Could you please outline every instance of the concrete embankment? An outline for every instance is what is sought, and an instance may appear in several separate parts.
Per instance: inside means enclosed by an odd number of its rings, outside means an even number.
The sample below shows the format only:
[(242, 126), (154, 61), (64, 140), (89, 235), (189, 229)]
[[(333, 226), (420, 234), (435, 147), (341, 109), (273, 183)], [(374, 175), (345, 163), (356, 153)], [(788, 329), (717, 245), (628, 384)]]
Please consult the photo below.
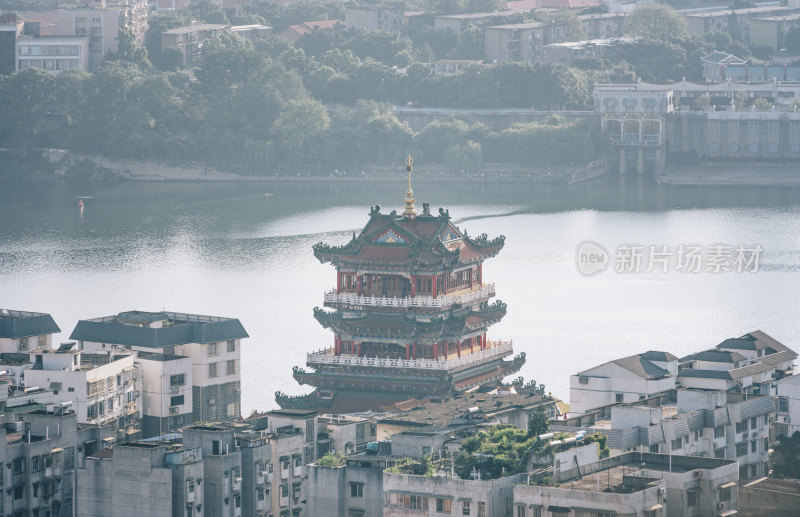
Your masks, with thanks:
[(726, 186), (800, 186), (800, 164), (774, 164), (710, 163), (705, 163), (689, 166), (670, 166), (657, 176), (658, 184), (678, 186), (707, 186), (711, 185)]

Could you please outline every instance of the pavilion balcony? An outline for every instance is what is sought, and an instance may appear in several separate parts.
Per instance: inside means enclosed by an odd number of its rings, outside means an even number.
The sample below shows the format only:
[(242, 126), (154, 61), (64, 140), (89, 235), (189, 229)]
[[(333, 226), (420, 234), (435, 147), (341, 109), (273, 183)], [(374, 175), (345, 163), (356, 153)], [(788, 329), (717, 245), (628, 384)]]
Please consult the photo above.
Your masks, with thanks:
[(411, 297), (360, 296), (356, 293), (342, 292), (338, 294), (334, 288), (324, 294), (324, 302), (326, 306), (335, 305), (341, 305), (402, 308), (445, 308), (455, 304), (472, 304), (495, 296), (495, 283), (486, 283), (481, 286), (477, 286), (471, 289), (462, 289), (452, 293), (440, 295), (435, 298), (431, 296), (419, 295)]
[(351, 356), (352, 355), (335, 355), (333, 348), (323, 350), (307, 354), (307, 365), (311, 367), (322, 365), (364, 366), (401, 369), (406, 368), (449, 371), (494, 359), (502, 358), (513, 354), (512, 341), (488, 341), (486, 349), (463, 355), (462, 357), (456, 357), (433, 359), (399, 359)]

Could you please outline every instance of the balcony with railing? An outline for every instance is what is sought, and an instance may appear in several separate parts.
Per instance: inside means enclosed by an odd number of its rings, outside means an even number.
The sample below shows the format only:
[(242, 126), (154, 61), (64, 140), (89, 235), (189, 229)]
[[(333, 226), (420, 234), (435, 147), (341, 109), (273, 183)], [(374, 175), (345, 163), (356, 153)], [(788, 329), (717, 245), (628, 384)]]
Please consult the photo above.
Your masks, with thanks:
[(513, 353), (512, 341), (487, 341), (487, 348), (461, 357), (445, 359), (397, 359), (353, 356), (349, 355), (335, 355), (333, 348), (326, 349), (306, 354), (308, 366), (325, 365), (366, 366), (390, 368), (411, 368), (431, 370), (443, 370), (447, 371), (492, 359), (505, 357)]
[(443, 308), (456, 304), (473, 304), (495, 296), (495, 283), (487, 283), (480, 286), (434, 297), (430, 296), (401, 297), (367, 296), (360, 296), (356, 293), (342, 292), (338, 294), (334, 288), (324, 294), (324, 304), (342, 304), (354, 306), (386, 307), (399, 308)]

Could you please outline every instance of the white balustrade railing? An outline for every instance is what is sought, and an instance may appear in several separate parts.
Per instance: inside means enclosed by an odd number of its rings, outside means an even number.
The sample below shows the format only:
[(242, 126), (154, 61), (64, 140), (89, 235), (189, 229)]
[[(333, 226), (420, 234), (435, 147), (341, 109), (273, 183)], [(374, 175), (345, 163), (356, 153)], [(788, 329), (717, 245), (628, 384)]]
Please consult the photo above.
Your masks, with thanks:
[(454, 304), (467, 304), (495, 296), (495, 283), (488, 283), (464, 292), (463, 290), (455, 293), (441, 295), (435, 298), (431, 296), (397, 297), (360, 296), (356, 293), (350, 293), (344, 292), (338, 294), (335, 289), (324, 293), (324, 303), (338, 303), (361, 306), (408, 308), (420, 307), (429, 308), (442, 308)]
[(505, 356), (513, 353), (512, 341), (489, 341), (486, 349), (457, 358), (446, 359), (442, 358), (436, 360), (430, 359), (396, 359), (352, 356), (348, 355), (335, 355), (333, 348), (307, 354), (307, 364), (330, 364), (395, 368), (413, 368), (435, 370), (449, 370), (481, 361), (497, 356)]

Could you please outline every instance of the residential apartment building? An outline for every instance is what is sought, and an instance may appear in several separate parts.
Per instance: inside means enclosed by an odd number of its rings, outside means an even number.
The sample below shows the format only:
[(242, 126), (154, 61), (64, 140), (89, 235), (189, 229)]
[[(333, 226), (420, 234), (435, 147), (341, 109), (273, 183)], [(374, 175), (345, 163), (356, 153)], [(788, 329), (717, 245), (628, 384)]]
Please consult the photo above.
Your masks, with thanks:
[(479, 13), (470, 13), (439, 15), (434, 18), (434, 30), (443, 31), (451, 30), (454, 34), (459, 34), (465, 29), (471, 25), (481, 28), (491, 24), (495, 24), (522, 18), (522, 10), (511, 9), (502, 11)]
[(685, 14), (688, 32), (694, 36), (716, 31), (726, 32), (746, 44), (753, 44), (750, 38), (751, 30), (751, 19), (781, 16), (797, 12), (797, 7), (773, 5), (774, 6), (729, 10), (722, 10), (706, 12), (693, 12)]
[(142, 404), (142, 432), (145, 437), (159, 436), (182, 428), (193, 423), (192, 362), (190, 357), (176, 355), (139, 353), (136, 363), (142, 374), (141, 392)]
[(147, 19), (148, 9), (146, 0), (115, 0), (106, 2), (103, 8), (74, 8), (58, 10), (58, 31), (61, 36), (74, 36), (89, 35), (89, 46), (88, 67), (90, 71), (96, 70), (100, 65), (104, 56), (109, 52), (115, 52), (117, 48), (117, 37), (120, 30), (126, 28), (132, 31), (138, 44), (142, 44), (147, 26)]
[(751, 47), (764, 47), (768, 48), (772, 51), (777, 51), (786, 48), (787, 40), (789, 33), (794, 30), (800, 28), (800, 13), (777, 16), (755, 18), (750, 21), (750, 30), (749, 43)]
[[(183, 429), (183, 450), (200, 449), (203, 457), (202, 474), (202, 509), (198, 512), (196, 506), (200, 501), (195, 501), (194, 511), (208, 517), (242, 517), (242, 494), (241, 453), (236, 444), (234, 427), (212, 424), (199, 424)], [(188, 507), (183, 515), (189, 515)]]
[[(155, 312), (129, 311), (112, 316), (79, 321), (70, 338), (78, 340), (79, 349), (90, 351), (109, 349), (122, 349), (159, 354), (174, 355), (190, 358), (192, 365), (191, 378), (185, 381), (192, 386), (192, 421), (232, 421), (240, 418), (240, 371), (241, 339), (249, 336), (238, 319), (167, 312)], [(163, 406), (170, 407), (172, 394), (169, 402), (164, 401)]]
[[(0, 15), (0, 75), (10, 75), (16, 71), (16, 41), (18, 37), (22, 32), (23, 26), (21, 20), (18, 20), (16, 13), (5, 13)], [(0, 336), (0, 340), (4, 339)]]
[(394, 5), (374, 4), (367, 5), (355, 5), (345, 7), (345, 27), (358, 30), (399, 32), (405, 24), (405, 11), (403, 7)]
[(776, 393), (778, 399), (778, 408), (775, 426), (777, 434), (783, 434), (787, 436), (791, 436), (796, 432), (800, 431), (800, 375), (793, 375), (777, 380)]
[(90, 36), (86, 35), (78, 36), (44, 36), (40, 37), (22, 36), (17, 41), (16, 61), (17, 71), (27, 68), (37, 68), (45, 70), (53, 74), (57, 74), (67, 69), (79, 69), (88, 72), (89, 60), (89, 44)]
[(202, 515), (203, 488), (202, 453), (199, 449), (172, 451), (164, 444), (156, 442), (137, 442), (117, 445), (111, 449), (104, 449), (87, 456), (84, 467), (77, 470), (76, 488), (77, 516), (111, 516), (146, 515), (161, 517)]
[(383, 479), (385, 469), (395, 465), (398, 457), (375, 455), (360, 455), (347, 458), (343, 465), (323, 467), (316, 463), (308, 465), (307, 493), (308, 515), (316, 517), (366, 517), (383, 515), (384, 500)]
[(618, 13), (611, 12), (607, 13), (601, 13), (582, 15), (578, 16), (585, 35), (588, 40), (599, 39), (605, 39), (621, 37), (624, 35), (626, 13)]
[(171, 47), (176, 47), (181, 51), (187, 64), (191, 64), (196, 62), (201, 58), (203, 42), (209, 39), (216, 37), (223, 32), (229, 29), (229, 25), (221, 24), (193, 23), (187, 26), (177, 27), (164, 31), (161, 36), (161, 47), (162, 51)]
[(142, 409), (141, 389), (142, 385), (142, 374), (134, 364), (137, 354), (118, 350), (104, 350), (93, 353), (73, 349), (74, 344), (64, 344), (59, 350), (37, 349), (30, 353), (30, 367), (23, 372), (26, 389), (46, 388), (52, 390), (56, 401), (73, 404), (79, 424), (112, 425), (121, 435), (138, 430)]
[(484, 56), (487, 62), (510, 62), (515, 61), (534, 62), (541, 48), (546, 45), (554, 42), (549, 25), (539, 22), (524, 23), (486, 27), (484, 31)]
[(52, 335), (61, 331), (49, 314), (5, 309), (0, 309), (0, 353), (24, 353), (39, 348), (50, 349), (52, 342)]
[(639, 354), (608, 362), (596, 367), (588, 369), (570, 377), (570, 413), (583, 413), (595, 408), (615, 403), (631, 402), (649, 397), (654, 394), (674, 389), (676, 376), (678, 372), (678, 361), (676, 357), (666, 352), (650, 351), (643, 354)]
[(688, 515), (734, 515), (738, 507), (736, 462), (731, 460), (646, 453), (625, 453), (583, 465), (579, 468), (568, 462), (546, 469), (487, 480), (467, 480), (450, 477), (384, 473), (383, 487), (385, 495), (384, 516), (439, 515), (443, 514), (474, 515), (485, 517), (536, 517), (544, 515), (618, 515), (678, 517)]

